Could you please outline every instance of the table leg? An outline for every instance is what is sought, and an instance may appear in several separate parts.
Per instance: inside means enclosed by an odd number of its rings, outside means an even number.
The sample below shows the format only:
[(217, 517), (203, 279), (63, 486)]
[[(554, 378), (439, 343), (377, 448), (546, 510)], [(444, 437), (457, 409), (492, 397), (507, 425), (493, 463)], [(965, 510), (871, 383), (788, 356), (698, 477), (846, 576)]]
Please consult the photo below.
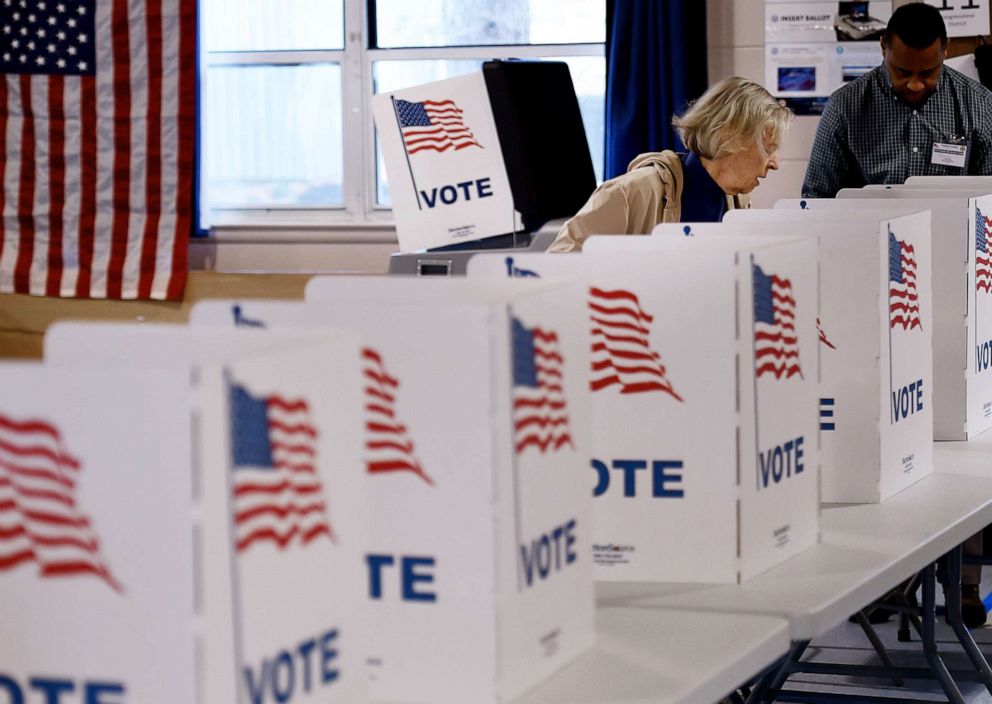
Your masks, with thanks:
[(923, 628), (923, 651), (930, 668), (951, 704), (965, 704), (965, 700), (954, 682), (941, 658), (937, 647), (935, 631), (935, 565), (931, 563), (923, 571), (922, 587), (923, 595), (922, 622)]
[(961, 593), (960, 589), (962, 560), (962, 547), (959, 545), (947, 555), (947, 601), (945, 605), (947, 620), (962, 647), (968, 656), (989, 692), (992, 693), (992, 669), (963, 622), (961, 607)]

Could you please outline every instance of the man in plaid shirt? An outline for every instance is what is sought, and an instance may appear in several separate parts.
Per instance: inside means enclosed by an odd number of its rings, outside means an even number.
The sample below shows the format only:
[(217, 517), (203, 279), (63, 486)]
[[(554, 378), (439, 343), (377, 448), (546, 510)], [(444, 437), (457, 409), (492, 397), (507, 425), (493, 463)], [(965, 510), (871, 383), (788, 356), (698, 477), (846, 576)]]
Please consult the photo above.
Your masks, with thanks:
[(946, 29), (939, 10), (923, 3), (913, 3), (899, 7), (893, 14), (881, 42), (884, 64), (833, 93), (819, 123), (802, 190), (804, 197), (834, 197), (841, 188), (859, 188), (867, 184), (900, 184), (913, 175), (992, 175), (992, 93), (978, 83), (943, 65), (947, 43)]

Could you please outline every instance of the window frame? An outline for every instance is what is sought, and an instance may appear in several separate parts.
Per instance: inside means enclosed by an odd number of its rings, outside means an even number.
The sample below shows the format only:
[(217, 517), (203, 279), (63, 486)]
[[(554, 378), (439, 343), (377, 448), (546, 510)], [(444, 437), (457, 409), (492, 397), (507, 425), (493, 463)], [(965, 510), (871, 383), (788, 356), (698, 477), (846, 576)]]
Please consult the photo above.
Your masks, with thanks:
[[(199, 105), (205, 105), (203, 98), (209, 88), (208, 67), (218, 65), (243, 66), (278, 65), (298, 65), (306, 63), (334, 63), (340, 65), (342, 92), (342, 204), (337, 206), (290, 205), (226, 206), (203, 209), (207, 178), (201, 171), (206, 161), (202, 153), (209, 148), (201, 142), (197, 168), (200, 175), (196, 197), (196, 218), (201, 234), (232, 228), (243, 230), (283, 228), (302, 232), (315, 229), (336, 231), (373, 232), (393, 227), (392, 207), (377, 204), (375, 129), (372, 117), (373, 64), (378, 61), (427, 60), (480, 60), (521, 58), (605, 56), (605, 43), (454, 46), (450, 47), (370, 48), (373, 38), (371, 0), (344, 0), (343, 50), (236, 51), (207, 52), (205, 45), (200, 47), (200, 65)], [(199, 114), (199, 138), (203, 139), (205, 115)], [(209, 212), (209, 225), (204, 228), (200, 215)]]

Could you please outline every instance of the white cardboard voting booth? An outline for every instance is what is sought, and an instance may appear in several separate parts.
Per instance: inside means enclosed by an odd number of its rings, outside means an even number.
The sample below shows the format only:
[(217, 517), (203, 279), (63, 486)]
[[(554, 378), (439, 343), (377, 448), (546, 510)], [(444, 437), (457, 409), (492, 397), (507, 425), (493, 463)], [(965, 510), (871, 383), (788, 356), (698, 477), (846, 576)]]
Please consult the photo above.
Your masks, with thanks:
[(774, 208), (794, 211), (802, 209), (810, 211), (812, 223), (820, 212), (849, 213), (830, 217), (861, 219), (863, 211), (873, 211), (869, 217), (892, 217), (927, 210), (931, 210), (933, 323), (933, 408), (935, 440), (962, 440), (974, 437), (992, 426), (992, 418), (976, 411), (991, 400), (984, 376), (989, 372), (971, 373), (969, 369), (976, 359), (975, 339), (992, 339), (992, 328), (980, 316), (977, 321), (982, 328), (975, 328), (973, 273), (969, 276), (969, 261), (975, 261), (975, 197), (947, 191), (901, 190), (842, 191), (843, 199), (799, 199), (778, 201)]
[(401, 251), (405, 252), (448, 245), (513, 232), (519, 228), (514, 212), (514, 204), (488, 94), (482, 72), (456, 77), (372, 97), (372, 110), (380, 144), (388, 173), (397, 233)]
[[(816, 241), (810, 239), (768, 243), (690, 243), (668, 238), (606, 236), (590, 238), (580, 256), (592, 259), (611, 252), (625, 252), (635, 260), (657, 257), (660, 270), (668, 272), (678, 256), (691, 260), (703, 253), (709, 269), (731, 284), (654, 302), (649, 312), (674, 322), (658, 345), (668, 354), (679, 354), (683, 384), (696, 389), (712, 414), (710, 422), (679, 424), (671, 450), (662, 456), (696, 453), (701, 445), (720, 442), (723, 432), (734, 431), (734, 450), (719, 463), (698, 468), (711, 482), (722, 482), (721, 472), (736, 486), (736, 504), (714, 507), (721, 494), (698, 494), (699, 510), (705, 506), (714, 529), (735, 534), (736, 567), (720, 576), (746, 580), (818, 541), (818, 451), (816, 407), (819, 354), (816, 335), (817, 287)], [(689, 338), (688, 326), (704, 327), (712, 323), (723, 337), (721, 362), (711, 371), (703, 363), (715, 351), (679, 349)], [(656, 539), (659, 533), (628, 524), (623, 538), (641, 544)], [(727, 389), (734, 390), (731, 409), (736, 409), (736, 420), (727, 427)], [(724, 313), (735, 310), (735, 327), (723, 329)], [(694, 562), (677, 578), (693, 581)], [(732, 378), (723, 377), (728, 363), (738, 370)], [(677, 526), (668, 534), (685, 536), (688, 528)], [(709, 533), (697, 537), (701, 542), (709, 539)], [(673, 365), (671, 381), (677, 383)], [(684, 477), (692, 471), (686, 464)]]
[(360, 330), (366, 338), (366, 471), (371, 498), (371, 549), (367, 558), (373, 635), (370, 657), (372, 699), (394, 702), (505, 702), (543, 680), (592, 645), (592, 565), (588, 555), (591, 528), (590, 481), (583, 465), (589, 440), (588, 412), (583, 388), (585, 355), (578, 317), (583, 311), (571, 286), (530, 287), (465, 281), (336, 277), (311, 280), (305, 304), (254, 302), (204, 302), (193, 308), (192, 325), (232, 325), (237, 304), (239, 321), (271, 328), (343, 326)]
[[(359, 338), (340, 332), (324, 337), (190, 329), (172, 325), (56, 324), (46, 335), (45, 356), (48, 367), (62, 374), (85, 375), (85, 370), (127, 367), (153, 379), (166, 369), (174, 383), (168, 392), (130, 380), (142, 407), (133, 414), (146, 422), (145, 433), (161, 433), (154, 416), (170, 416), (177, 407), (181, 415), (156, 442), (182, 447), (183, 501), (165, 506), (183, 541), (169, 550), (193, 550), (193, 562), (166, 582), (165, 609), (169, 585), (194, 586), (198, 634), (197, 697), (180, 701), (255, 703), (281, 701), (367, 701), (368, 687), (364, 669), (365, 637), (363, 560), (367, 531), (365, 487), (360, 474), (359, 416), (353, 411), (360, 402)], [(87, 428), (113, 453), (117, 447), (95, 418)], [(135, 480), (159, 483), (142, 468)], [(126, 535), (136, 528), (123, 522), (112, 527)], [(147, 663), (162, 679), (162, 663)], [(115, 493), (118, 502), (130, 502), (128, 493)], [(148, 609), (145, 618), (155, 618), (157, 604)], [(163, 456), (178, 462), (171, 451)]]
[[(735, 582), (739, 579), (736, 452), (737, 433), (734, 288), (735, 278), (701, 254), (688, 252), (662, 255), (555, 256), (542, 254), (478, 255), (469, 260), (469, 278), (577, 279), (583, 283), (585, 316), (582, 325), (586, 347), (592, 349), (583, 374), (592, 414), (592, 437), (586, 475), (593, 488), (594, 524), (592, 552), (598, 580), (697, 582)], [(670, 305), (675, 300), (688, 302), (679, 306)]]
[(7, 702), (55, 701), (45, 692), (72, 691), (77, 702), (205, 702), (195, 684), (203, 673), (194, 655), (200, 636), (195, 628), (194, 557), (191, 521), (190, 408), (186, 392), (188, 377), (180, 373), (88, 372), (53, 370), (36, 363), (0, 363), (0, 535), (0, 621), (4, 635), (0, 640), (0, 700)]
[[(742, 210), (728, 213), (723, 224), (691, 224), (692, 240), (710, 237), (737, 237), (743, 234), (793, 238), (799, 233), (819, 239), (820, 282), (819, 332), (821, 384), (820, 399), (821, 499), (825, 502), (880, 502), (932, 472), (932, 298), (930, 288), (930, 214), (924, 213), (889, 219), (869, 218), (837, 225), (826, 213), (814, 222), (780, 220), (780, 211)], [(684, 237), (684, 225), (659, 225), (653, 236)]]

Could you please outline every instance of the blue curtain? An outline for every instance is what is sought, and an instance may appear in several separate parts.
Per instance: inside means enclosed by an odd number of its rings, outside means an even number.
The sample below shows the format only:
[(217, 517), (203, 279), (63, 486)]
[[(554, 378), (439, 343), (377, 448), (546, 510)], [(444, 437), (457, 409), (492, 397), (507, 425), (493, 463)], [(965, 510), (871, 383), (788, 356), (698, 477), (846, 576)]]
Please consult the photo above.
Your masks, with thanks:
[(605, 144), (605, 179), (625, 172), (629, 162), (639, 153), (683, 148), (671, 124), (672, 115), (683, 112), (689, 102), (703, 93), (707, 85), (706, 0), (607, 0), (607, 60)]

